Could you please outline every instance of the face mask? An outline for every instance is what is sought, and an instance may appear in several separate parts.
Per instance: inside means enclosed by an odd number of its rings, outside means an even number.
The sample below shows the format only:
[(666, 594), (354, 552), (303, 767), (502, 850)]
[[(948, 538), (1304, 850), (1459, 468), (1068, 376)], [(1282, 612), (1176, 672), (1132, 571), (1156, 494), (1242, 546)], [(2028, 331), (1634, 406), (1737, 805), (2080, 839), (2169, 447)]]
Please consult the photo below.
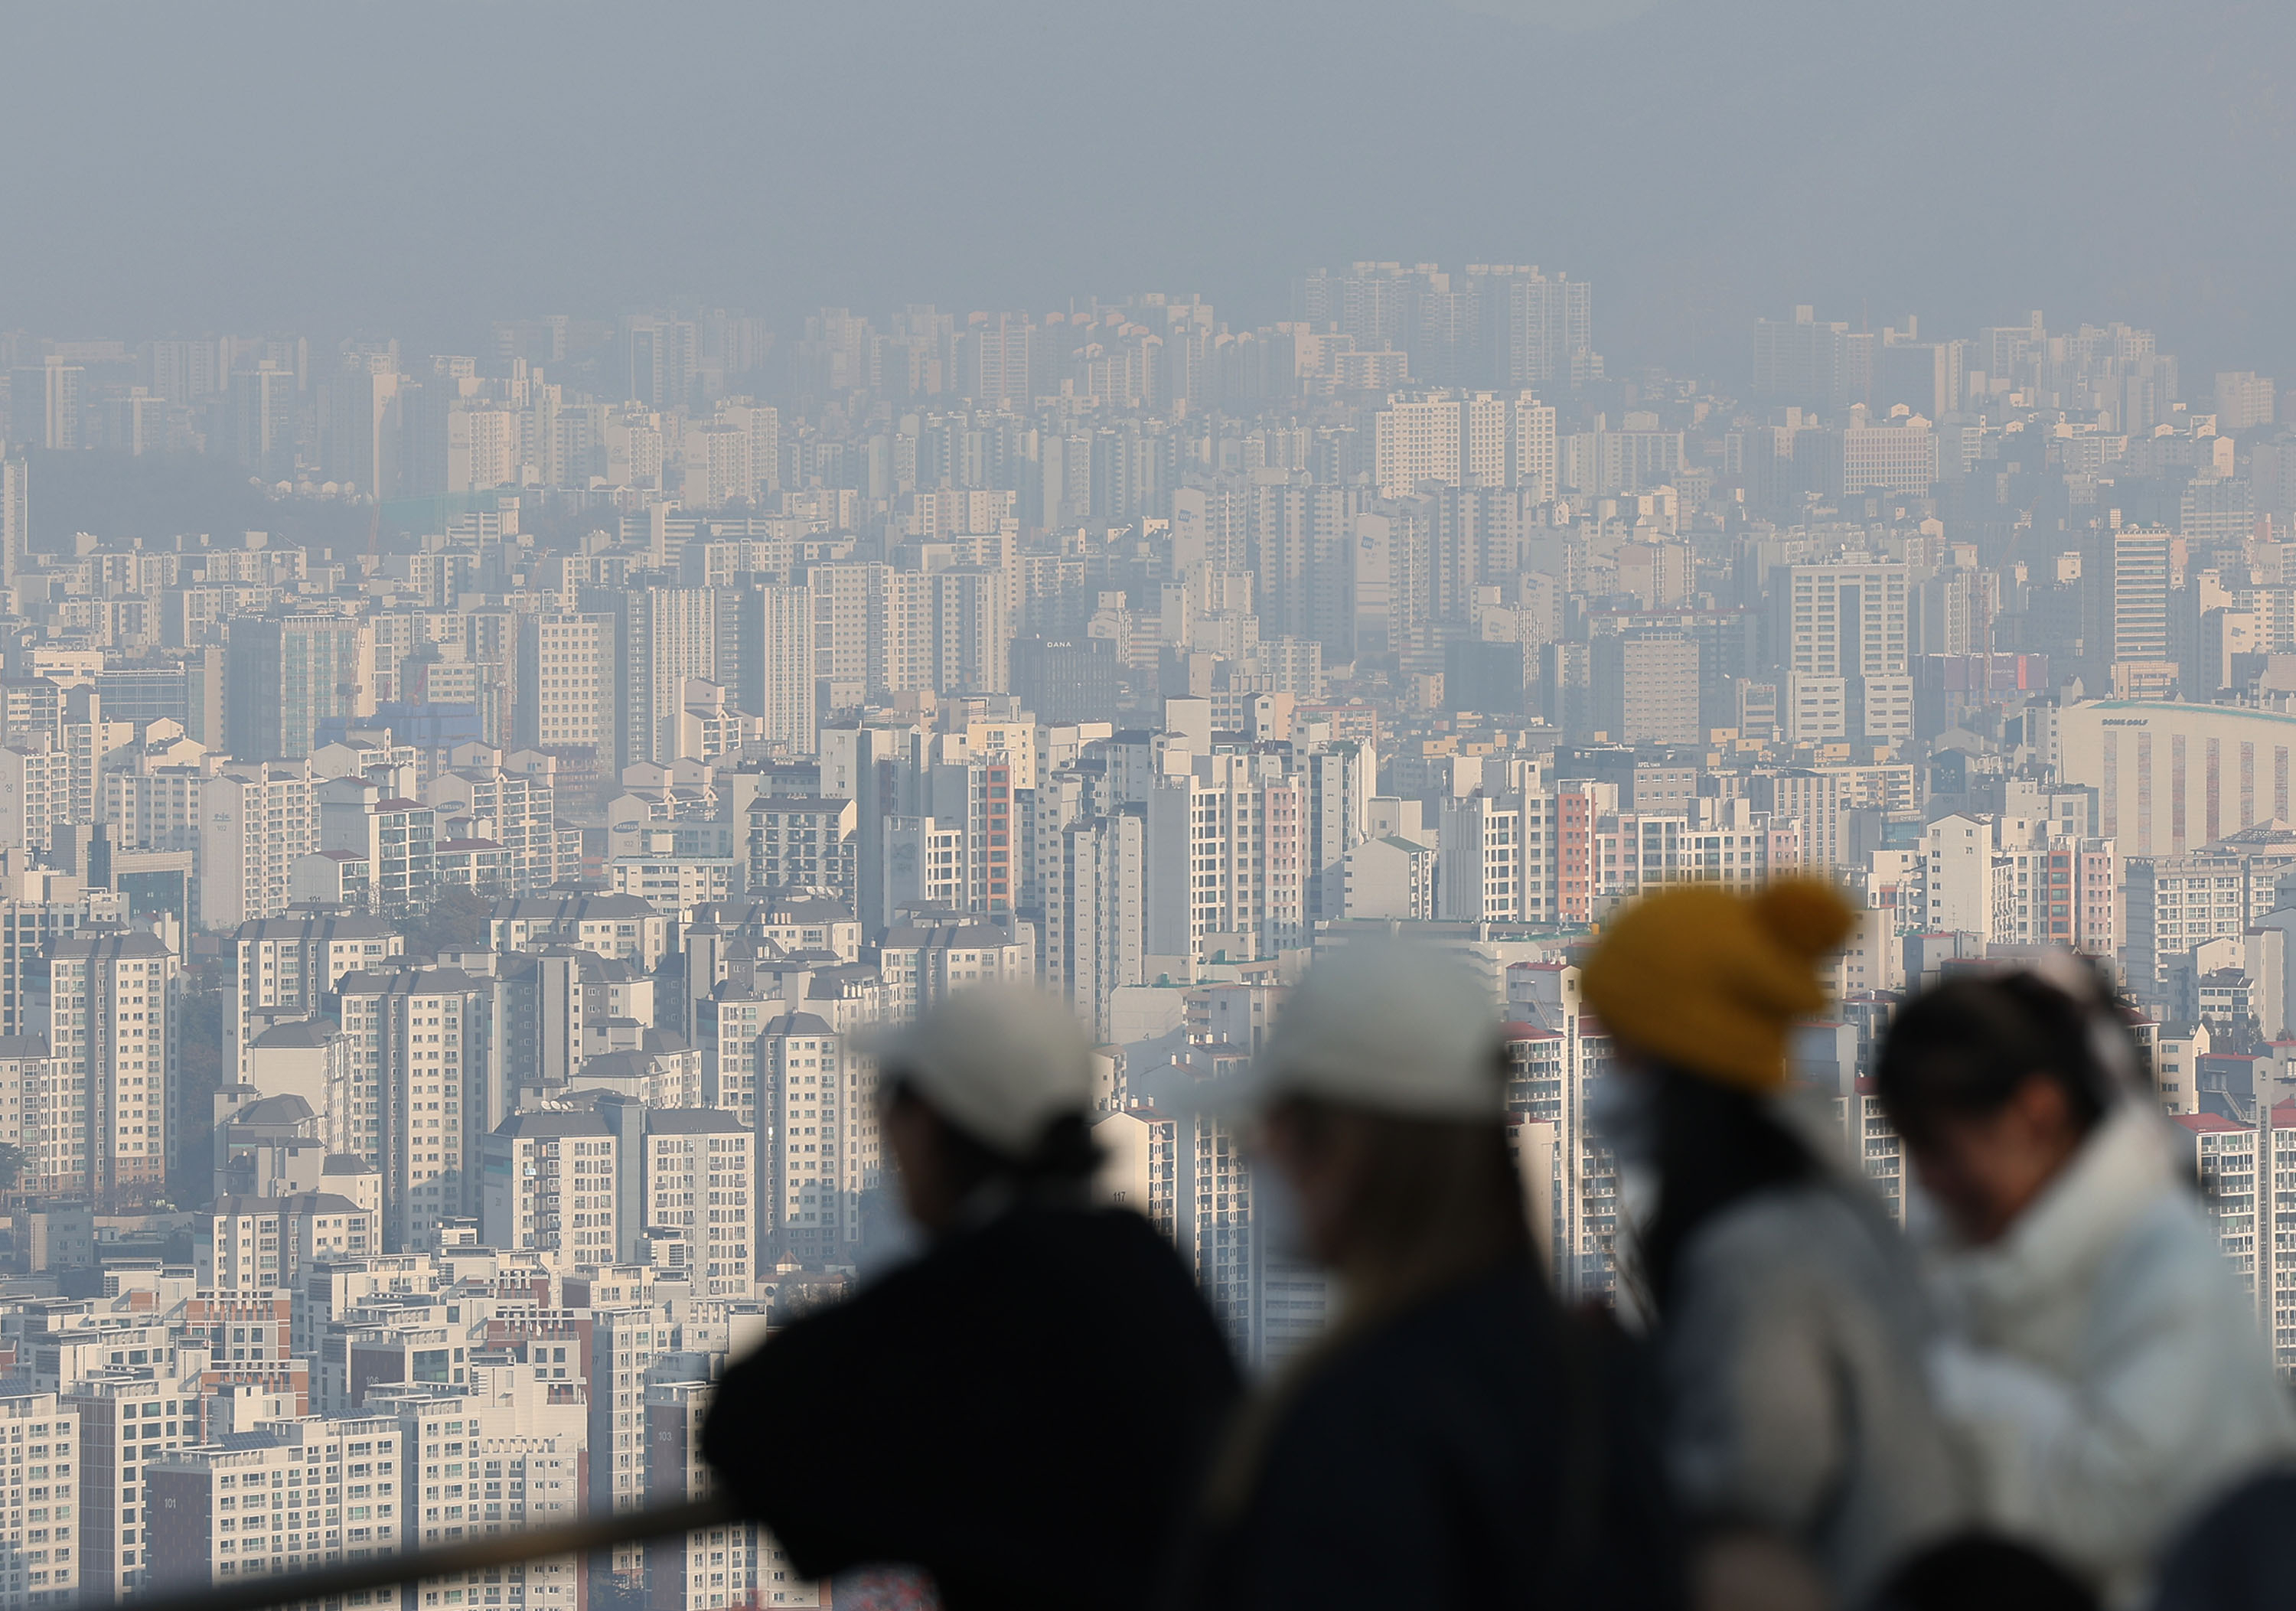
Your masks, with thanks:
[(1586, 1117), (1590, 1129), (1622, 1165), (1647, 1166), (1655, 1163), (1659, 1149), (1659, 1120), (1651, 1081), (1614, 1073), (1594, 1081), (1587, 1094)]
[(1310, 1262), (1301, 1213), (1294, 1190), (1282, 1171), (1264, 1156), (1254, 1161), (1251, 1171), (1252, 1218), (1262, 1250), (1267, 1257), (1305, 1263)]

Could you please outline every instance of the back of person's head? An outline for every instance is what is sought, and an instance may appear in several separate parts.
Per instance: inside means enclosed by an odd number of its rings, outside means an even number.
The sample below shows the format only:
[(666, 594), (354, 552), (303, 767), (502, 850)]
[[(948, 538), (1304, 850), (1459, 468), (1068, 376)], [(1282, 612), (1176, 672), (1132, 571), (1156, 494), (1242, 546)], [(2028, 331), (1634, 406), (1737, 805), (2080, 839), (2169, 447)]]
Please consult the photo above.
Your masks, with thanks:
[(920, 1101), (941, 1121), (947, 1167), (965, 1182), (1007, 1177), (1019, 1181), (1078, 1182), (1089, 1178), (1099, 1159), (1088, 1131), (1095, 1094), (1091, 1040), (1068, 1007), (1045, 992), (1016, 983), (991, 983), (959, 990), (883, 1040), (876, 1048), (882, 1083), (890, 1099)]
[(1284, 1002), (1253, 1073), (1260, 1105), (1300, 1097), (1398, 1117), (1442, 1122), (1501, 1122), (1505, 1112), (1504, 1044), (1494, 996), (1464, 966), (1430, 946), (1365, 939), (1316, 962)]
[(1898, 1130), (1916, 1146), (1932, 1136), (1939, 1121), (1958, 1117), (1981, 1118), (2001, 1110), (2036, 1076), (2057, 1085), (2078, 1130), (2092, 1130), (2120, 1095), (2134, 1085), (2136, 1050), (2133, 1038), (2093, 975), (2067, 971), (2062, 982), (2029, 971), (1972, 974), (1948, 980), (1916, 995), (1896, 1015), (1882, 1045), (1875, 1070), (1875, 1089)]
[(1529, 1248), (1529, 1228), (1505, 1124), (1507, 1070), (1497, 1005), (1490, 990), (1461, 964), (1428, 946), (1360, 940), (1314, 965), (1284, 1002), (1252, 1075), (1256, 1105), (1301, 1145), (1332, 1159), (1344, 1154), (1351, 1188), (1339, 1229), (1352, 1280), (1416, 1290)]
[(1850, 933), (1856, 915), (1839, 892), (1813, 879), (1780, 879), (1751, 896), (1710, 885), (1686, 884), (1663, 889), (1620, 909), (1587, 958), (1582, 977), (1585, 998), (1621, 1047), (1647, 1059), (1741, 1091), (1768, 1095), (1786, 1084), (1786, 1045), (1793, 1024), (1823, 1008), (1828, 997), (1823, 965)]

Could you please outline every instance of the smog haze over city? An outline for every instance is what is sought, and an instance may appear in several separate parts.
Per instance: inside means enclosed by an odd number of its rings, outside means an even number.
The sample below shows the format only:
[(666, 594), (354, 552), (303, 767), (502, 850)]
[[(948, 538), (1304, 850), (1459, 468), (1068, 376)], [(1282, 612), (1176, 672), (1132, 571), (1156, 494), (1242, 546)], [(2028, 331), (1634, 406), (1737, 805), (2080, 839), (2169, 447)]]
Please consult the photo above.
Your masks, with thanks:
[(2290, 105), (2278, 86), (2296, 45), (2285, 7), (2210, 4), (1841, 4), (1821, 0), (1332, 0), (1115, 5), (865, 4), (676, 5), (651, 23), (602, 4), (12, 7), (12, 83), (0, 278), (17, 321), (142, 335), (209, 324), (387, 330), (413, 341), (470, 347), (488, 320), (527, 307), (603, 316), (679, 299), (786, 318), (823, 304), (1064, 307), (1073, 299), (1192, 291), (1255, 322), (1283, 316), (1286, 282), (1316, 264), (1358, 259), (1561, 262), (1603, 287), (1608, 348), (1634, 362), (1742, 370), (1748, 318), (1798, 301), (1970, 329), (2044, 309), (2141, 325), (2214, 366), (2279, 362), (2296, 340), (2273, 267), (2288, 257)]
[(2296, 6), (2211, 0), (1077, 0), (0, 4), (0, 1611), (78, 1611), (152, 1594), (366, 1611), (1192, 1611), (1216, 1607), (2239, 1607), (2208, 1574), (2296, 1527)]

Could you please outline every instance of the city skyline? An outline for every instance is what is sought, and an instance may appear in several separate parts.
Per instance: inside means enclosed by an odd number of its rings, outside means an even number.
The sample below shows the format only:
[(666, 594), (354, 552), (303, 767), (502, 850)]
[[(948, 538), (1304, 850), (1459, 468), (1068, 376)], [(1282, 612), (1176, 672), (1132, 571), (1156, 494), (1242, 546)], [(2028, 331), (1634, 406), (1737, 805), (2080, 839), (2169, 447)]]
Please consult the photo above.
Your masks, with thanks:
[[(222, 4), (12, 11), (0, 170), (0, 1473), (33, 1486), (0, 1512), (0, 1611), (38, 1611), (290, 1573), (742, 1490), (711, 1408), (729, 1366), (952, 1264), (967, 1295), (1107, 1274), (982, 1253), (1044, 1216), (1157, 1262), (1209, 1363), (1267, 1382), (1331, 1369), (1350, 1290), (1409, 1321), (1498, 1272), (1665, 1335), (1700, 1268), (1699, 1217), (1824, 1210), (1777, 1268), (1903, 1300), (1896, 1407), (1926, 1413), (1909, 1238), (1939, 1205), (1992, 1237), (2105, 1146), (2183, 1219), (2183, 1253), (2267, 1395), (2296, 1373), (2296, 350), (2286, 98), (2296, 10), (1754, 0), (1176, 0), (1163, 5)], [(806, 1579), (758, 1510), (644, 1543), (346, 1597), (350, 1611), (785, 1611), (931, 1597), (931, 1582)], [(1970, 990), (2037, 1027), (2003, 1077), (2066, 1118), (2014, 1204), (1937, 1171), (1941, 1122), (1906, 1104)], [(876, 1363), (806, 1426), (742, 1429), (774, 1475), (914, 1464), (860, 1414), (907, 1367)], [(1390, 1289), (1346, 1245), (1407, 1198), (1431, 1208)], [(903, 1346), (999, 1336), (941, 1288)], [(1337, 1136), (1372, 1183), (1276, 1192)]]

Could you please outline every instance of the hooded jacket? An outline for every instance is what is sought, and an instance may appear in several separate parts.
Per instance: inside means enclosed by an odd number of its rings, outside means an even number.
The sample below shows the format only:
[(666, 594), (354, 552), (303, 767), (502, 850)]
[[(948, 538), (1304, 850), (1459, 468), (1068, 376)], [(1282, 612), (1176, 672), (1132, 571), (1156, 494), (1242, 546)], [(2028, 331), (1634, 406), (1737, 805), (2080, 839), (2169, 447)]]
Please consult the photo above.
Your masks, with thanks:
[(1805, 1548), (1846, 1607), (1863, 1603), (1897, 1566), (1967, 1525), (1971, 1512), (1965, 1482), (1924, 1384), (1922, 1362), (1937, 1335), (1913, 1254), (1862, 1185), (1822, 1168), (1811, 1179), (1752, 1193), (1702, 1224), (1683, 1246), (1657, 1342), (1665, 1387), (1667, 1469), (1678, 1500), (1694, 1520), (1708, 1526), (1759, 1528)]
[(2159, 1554), (2205, 1505), (2262, 1467), (2296, 1452), (2296, 1423), (2276, 1380), (2252, 1302), (2243, 1295), (2201, 1208), (2181, 1179), (2163, 1121), (2146, 1103), (2129, 1099), (2111, 1111), (2070, 1162), (1997, 1242), (1951, 1256), (1939, 1266), (1939, 1291), (1954, 1338), (1932, 1360), (1940, 1405), (1977, 1473), (1985, 1520), (2056, 1557), (2120, 1605), (2136, 1601)]

